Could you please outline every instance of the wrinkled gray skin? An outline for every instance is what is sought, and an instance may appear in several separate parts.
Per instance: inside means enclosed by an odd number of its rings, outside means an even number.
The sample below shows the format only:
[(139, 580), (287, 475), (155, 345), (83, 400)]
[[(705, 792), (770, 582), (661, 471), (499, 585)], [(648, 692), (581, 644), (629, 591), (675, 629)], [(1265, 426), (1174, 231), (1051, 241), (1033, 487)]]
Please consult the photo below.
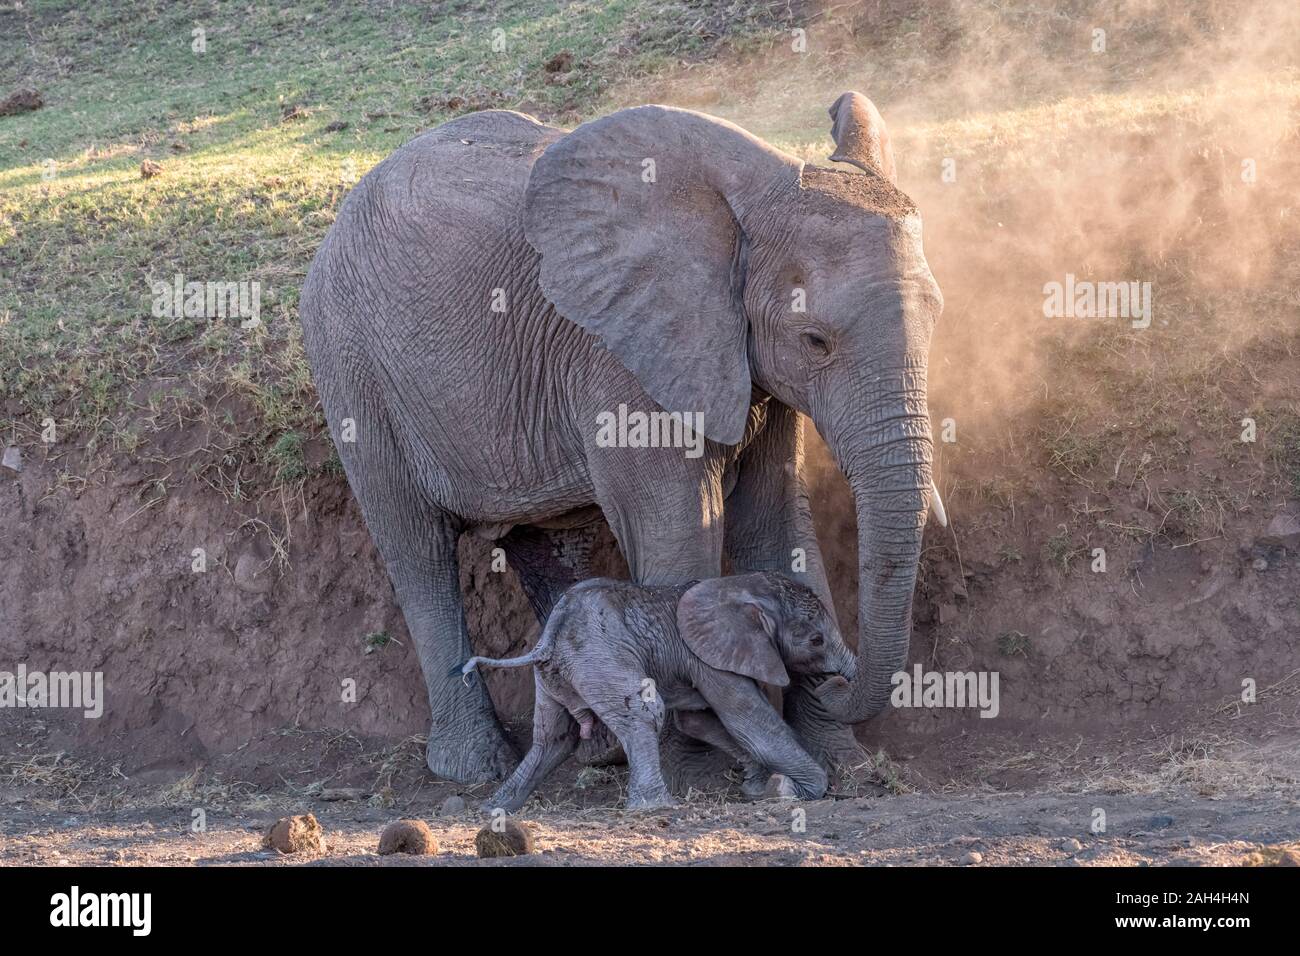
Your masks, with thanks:
[[(623, 110), (567, 132), (514, 112), (492, 111), (460, 117), (411, 141), (370, 172), (345, 201), (310, 270), (300, 302), (307, 354), (340, 458), (395, 588), (423, 668), (432, 715), (426, 760), (435, 775), (466, 782), (502, 777), (516, 762), (481, 681), (465, 687), (452, 667), (470, 656), (457, 567), (457, 537), (468, 532), (500, 542), (542, 621), (566, 588), (591, 575), (589, 555), (597, 521), (609, 522), (637, 584), (670, 585), (720, 576), (725, 552), (734, 571), (791, 570), (832, 607), (806, 495), (799, 414), (810, 416), (854, 490), (859, 524), (859, 670), (851, 682), (796, 681), (785, 696), (785, 714), (807, 748), (826, 761), (860, 756), (846, 725), (878, 713), (888, 700), (891, 674), (906, 664), (914, 583), (931, 486), (931, 437), (926, 400), (926, 355), (942, 299), (922, 253), (919, 215), (890, 179), (894, 163), (880, 116), (861, 94), (844, 94), (832, 108), (838, 158), (859, 169), (808, 166), (721, 119), (656, 105)], [(678, 448), (600, 447), (596, 416), (622, 404), (633, 410), (699, 413), (707, 440), (698, 458)], [(342, 440), (350, 419), (356, 441)]]
[(842, 641), (836, 624), (813, 591), (773, 571), (709, 580), (690, 586), (652, 588), (606, 579), (592, 579), (569, 590), (556, 605), (533, 652), (514, 659), (473, 658), (461, 668), (465, 676), (480, 666), (511, 667), (534, 665), (536, 695), (532, 746), (512, 775), (483, 807), (516, 811), (547, 775), (577, 749), (580, 738), (590, 738), (595, 718), (611, 729), (627, 754), (629, 768), (628, 808), (664, 807), (674, 803), (660, 768), (659, 737), (671, 712), (685, 732), (709, 742), (739, 759), (745, 771), (745, 794), (762, 795), (769, 773), (781, 774), (789, 796), (817, 800), (827, 791), (827, 773), (804, 749), (755, 681), (786, 687), (792, 675), (853, 677), (855, 657)]

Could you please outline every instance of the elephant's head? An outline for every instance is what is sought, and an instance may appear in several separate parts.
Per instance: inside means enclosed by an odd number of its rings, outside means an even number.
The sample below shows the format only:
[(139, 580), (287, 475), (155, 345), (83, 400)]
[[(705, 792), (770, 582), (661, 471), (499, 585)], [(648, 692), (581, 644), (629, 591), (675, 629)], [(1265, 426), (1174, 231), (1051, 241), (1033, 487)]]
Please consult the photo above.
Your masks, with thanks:
[(790, 674), (852, 678), (856, 672), (853, 652), (845, 645), (832, 616), (812, 590), (777, 572), (759, 572), (702, 581), (686, 591), (677, 607), (678, 628), (685, 645), (705, 663), (716, 669), (743, 675), (780, 687), (790, 684)]
[(766, 393), (811, 417), (856, 495), (859, 534), (860, 634), (856, 677), (822, 698), (834, 716), (854, 722), (878, 713), (888, 701), (891, 674), (905, 666), (911, 623), (911, 602), (931, 488), (931, 436), (926, 400), (927, 353), (942, 299), (921, 249), (921, 220), (912, 202), (896, 188), (889, 137), (875, 107), (859, 93), (845, 93), (831, 109), (837, 160), (859, 167), (852, 170), (808, 166), (728, 122), (691, 111), (655, 106), (627, 109), (579, 127), (550, 146), (537, 160), (528, 183), (524, 221), (527, 238), (541, 255), (540, 287), (561, 314), (599, 337), (665, 410), (698, 413), (706, 437), (727, 445), (741, 442), (752, 399)]

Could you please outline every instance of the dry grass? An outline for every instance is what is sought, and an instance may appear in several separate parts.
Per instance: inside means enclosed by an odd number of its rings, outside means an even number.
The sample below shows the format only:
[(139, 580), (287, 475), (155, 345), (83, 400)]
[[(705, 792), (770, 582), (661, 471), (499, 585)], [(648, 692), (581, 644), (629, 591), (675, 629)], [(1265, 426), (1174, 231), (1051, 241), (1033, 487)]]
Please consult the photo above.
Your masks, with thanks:
[(98, 775), (93, 767), (84, 761), (69, 757), (64, 751), (50, 753), (14, 754), (0, 755), (0, 785), (9, 788), (23, 788), (36, 791), (49, 800), (75, 799), (78, 792), (89, 783), (97, 779)]
[(1250, 748), (1238, 737), (1207, 732), (1193, 736), (1171, 737), (1141, 757), (1144, 767), (1110, 768), (1085, 776), (1082, 791), (1117, 794), (1158, 794), (1180, 790), (1211, 798), (1238, 798), (1291, 791), (1300, 781), (1295, 770), (1279, 767)]

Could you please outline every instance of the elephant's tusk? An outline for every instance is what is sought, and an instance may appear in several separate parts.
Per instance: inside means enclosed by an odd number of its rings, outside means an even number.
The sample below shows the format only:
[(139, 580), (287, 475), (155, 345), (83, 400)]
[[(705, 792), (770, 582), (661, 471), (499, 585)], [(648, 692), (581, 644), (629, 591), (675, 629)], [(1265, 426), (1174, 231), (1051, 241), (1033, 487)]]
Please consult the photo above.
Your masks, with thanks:
[(948, 523), (947, 516), (936, 484), (932, 484), (932, 491), (931, 512), (935, 519), (941, 527), (947, 527)]

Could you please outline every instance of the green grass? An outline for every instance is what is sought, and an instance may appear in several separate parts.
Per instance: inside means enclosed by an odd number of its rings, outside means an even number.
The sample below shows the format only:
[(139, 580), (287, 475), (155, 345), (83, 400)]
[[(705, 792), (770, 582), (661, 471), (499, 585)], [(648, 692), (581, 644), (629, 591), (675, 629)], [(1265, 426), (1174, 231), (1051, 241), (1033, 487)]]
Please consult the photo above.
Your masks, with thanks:
[(271, 448), (270, 457), (276, 468), (277, 478), (284, 481), (296, 480), (306, 476), (307, 470), (303, 452), (306, 437), (297, 431), (288, 431), (281, 435)]
[[(528, 0), (347, 4), (310, 0), (261, 5), (200, 0), (142, 3), (33, 0), (0, 9), (0, 95), (21, 84), (42, 90), (44, 109), (0, 119), (0, 441), (36, 445), (44, 418), (58, 422), (60, 442), (81, 444), (99, 461), (120, 453), (197, 476), (233, 499), (340, 469), (324, 431), (301, 343), (297, 296), (311, 260), (351, 183), (403, 142), (457, 113), (490, 106), (515, 107), (568, 126), (628, 102), (667, 101), (718, 112), (811, 161), (828, 155), (826, 106), (844, 87), (859, 86), (879, 97), (893, 131), (903, 178), (927, 216), (927, 248), (949, 302), (935, 345), (939, 356), (931, 410), (961, 420), (963, 441), (942, 465), (983, 504), (1015, 514), (1043, 496), (1043, 465), (1072, 493), (1137, 495), (1150, 520), (1105, 517), (1103, 527), (1156, 527), (1158, 492), (1188, 492), (1171, 510), (1199, 529), (1207, 487), (1192, 470), (1194, 452), (1221, 461), (1243, 497), (1265, 497), (1272, 481), (1300, 492), (1300, 410), (1280, 374), (1282, 350), (1296, 348), (1294, 285), (1281, 265), (1268, 282), (1190, 289), (1187, 277), (1228, 260), (1214, 244), (1221, 231), (1272, 216), (1264, 249), (1297, 249), (1292, 217), (1278, 215), (1294, 194), (1293, 149), (1260, 154), (1268, 176), (1220, 222), (1185, 216), (1178, 231), (1146, 241), (1153, 208), (1094, 201), (1105, 182), (1089, 164), (1105, 161), (1111, 145), (1146, 136), (1133, 161), (1154, 160), (1135, 197), (1160, 194), (1161, 159), (1215, 155), (1237, 139), (1206, 87), (1213, 61), (1182, 87), (1143, 83), (1184, 26), (1200, 37), (1222, 33), (1194, 23), (1123, 35), (1148, 38), (1109, 73), (1073, 41), (1089, 5), (1047, 24), (1028, 0), (968, 11), (965, 22), (944, 25), (920, 7), (870, 21), (872, 5), (815, 7), (776, 0)], [(1137, 272), (1158, 280), (1160, 316), (1173, 318), (1178, 335), (1040, 324), (1041, 281), (1090, 260), (1094, 236), (1134, 251)], [(262, 327), (244, 330), (236, 320), (154, 317), (152, 284), (180, 274), (191, 280), (260, 282)], [(1268, 61), (1269, 75), (1233, 82), (1237, 97), (1270, 118), (1300, 104), (1295, 65)], [(1002, 63), (1008, 48), (1034, 75), (1017, 84), (971, 82), (971, 66)], [(164, 435), (198, 424), (208, 446), (174, 457)], [(1258, 408), (1262, 439), (1257, 447), (1233, 439), (1243, 409)], [(814, 56), (790, 54), (788, 27), (806, 23)], [(963, 176), (956, 187), (937, 184), (938, 160), (958, 156)], [(1091, 513), (1067, 526), (1073, 541), (1091, 540)], [(545, 63), (561, 51), (573, 55), (571, 71), (549, 74)], [(1132, 3), (1124, 16), (1142, 22), (1158, 15)], [(1217, 3), (1214, 22), (1227, 29), (1237, 20)], [(205, 29), (206, 53), (192, 51), (194, 27)], [(143, 160), (161, 163), (160, 175), (141, 178)]]
[(1292, 495), (1300, 499), (1300, 412), (1275, 415), (1268, 436), (1270, 457), (1282, 475)]
[(1027, 657), (1030, 649), (1030, 642), (1028, 636), (1021, 632), (1013, 630), (1000, 634), (997, 639), (997, 645), (999, 652), (1005, 656), (1018, 656)]
[[(323, 431), (296, 321), (298, 292), (314, 253), (350, 184), (402, 142), (455, 114), (485, 107), (521, 108), (568, 124), (593, 115), (610, 85), (717, 48), (722, 38), (702, 0), (477, 3), (343, 5), (317, 0), (258, 6), (226, 2), (85, 3), (48, 0), (0, 10), (0, 73), (5, 88), (31, 84), (44, 94), (44, 109), (0, 120), (0, 400), (0, 432), (6, 440), (31, 441), (46, 416), (91, 450), (135, 451), (151, 428), (202, 420), (214, 431), (212, 454), (195, 458), (194, 467), (233, 491), (244, 467), (284, 481), (303, 477), (302, 445)], [(255, 281), (261, 284), (262, 328), (246, 331), (234, 320), (154, 317), (152, 284), (180, 274), (188, 281)], [(749, 2), (728, 5), (741, 28), (780, 16), (785, 4)], [(562, 50), (573, 54), (573, 68), (555, 82), (544, 63)], [(139, 168), (146, 158), (161, 163), (161, 174), (143, 179)], [(205, 30), (206, 52), (192, 50), (194, 28)]]
[(367, 633), (363, 639), (364, 653), (368, 655), (386, 647), (391, 643), (397, 643), (390, 633), (386, 631), (376, 631)]
[(1057, 567), (1063, 572), (1068, 571), (1073, 560), (1080, 551), (1074, 547), (1068, 530), (1063, 529), (1048, 538), (1043, 547), (1042, 558), (1047, 565)]

